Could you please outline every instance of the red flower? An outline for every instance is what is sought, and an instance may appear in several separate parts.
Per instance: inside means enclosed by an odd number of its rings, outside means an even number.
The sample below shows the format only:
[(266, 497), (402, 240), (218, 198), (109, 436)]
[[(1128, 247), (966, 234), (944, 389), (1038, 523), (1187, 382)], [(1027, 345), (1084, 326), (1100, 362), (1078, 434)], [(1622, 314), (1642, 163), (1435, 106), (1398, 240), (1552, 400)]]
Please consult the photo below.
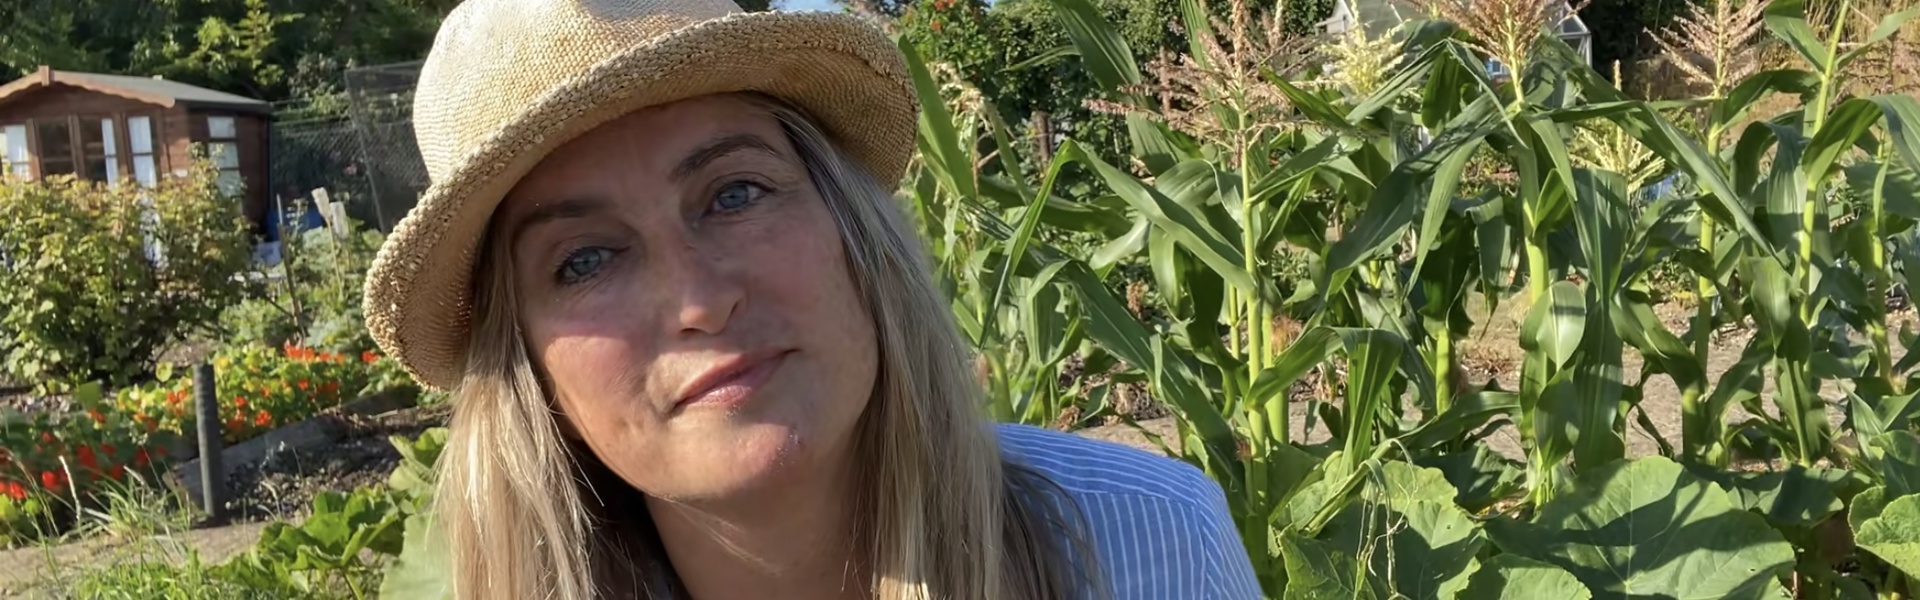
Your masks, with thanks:
[(247, 407), (248, 403), (244, 397), (240, 397), (236, 396), (234, 403), (235, 407), (243, 409)]
[(939, 20), (934, 20), (930, 22), (930, 29), (934, 32), (938, 33), (942, 30), (942, 26)]
[(133, 459), (134, 466), (145, 468), (149, 463), (151, 458), (146, 448), (142, 447), (136, 449)]
[(101, 446), (102, 453), (109, 457), (111, 457), (117, 454), (117, 448), (113, 445), (109, 443), (103, 443)]
[(305, 391), (309, 389), (310, 385), (310, 381), (303, 379), (304, 380), (299, 380), (296, 384), (300, 390)]
[(263, 427), (270, 425), (272, 421), (272, 416), (268, 411), (262, 410), (257, 414), (254, 422), (256, 426)]
[(80, 463), (85, 467), (90, 470), (98, 468), (98, 462), (94, 450), (89, 446), (85, 445), (81, 445), (76, 452)]
[(335, 394), (339, 388), (339, 381), (329, 381), (322, 385), (321, 390), (323, 393), (330, 394)]
[(361, 360), (366, 364), (372, 364), (378, 361), (379, 357), (374, 351), (369, 350), (363, 352), (361, 355)]
[(54, 436), (51, 432), (42, 432), (40, 439), (42, 443), (52, 444), (56, 442), (56, 438)]
[(116, 464), (112, 466), (108, 473), (109, 478), (118, 481), (123, 480), (125, 469), (123, 465)]
[(41, 473), (41, 480), (43, 487), (51, 491), (57, 491), (61, 480), (60, 474), (53, 471), (45, 471)]
[(106, 418), (100, 410), (96, 408), (89, 408), (87, 412), (90, 418), (98, 424), (103, 424), (106, 422)]
[(167, 394), (166, 401), (169, 406), (178, 406), (184, 398), (186, 394), (182, 391), (175, 391)]
[(18, 482), (8, 482), (5, 489), (7, 495), (16, 501), (24, 501), (27, 495), (27, 489)]

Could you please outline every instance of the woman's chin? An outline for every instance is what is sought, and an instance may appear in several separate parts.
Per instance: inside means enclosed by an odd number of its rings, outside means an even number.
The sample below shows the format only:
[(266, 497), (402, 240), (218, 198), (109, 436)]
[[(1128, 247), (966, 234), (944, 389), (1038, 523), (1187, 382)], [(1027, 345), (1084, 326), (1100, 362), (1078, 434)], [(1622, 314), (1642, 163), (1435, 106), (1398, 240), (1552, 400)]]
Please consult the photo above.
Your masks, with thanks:
[(808, 470), (814, 467), (809, 446), (799, 430), (791, 426), (768, 424), (751, 424), (714, 432), (684, 441), (674, 452), (679, 455), (678, 468), (670, 469), (679, 475), (680, 485), (662, 486), (679, 488), (667, 494), (656, 494), (679, 500), (720, 499), (774, 486), (794, 477), (805, 477)]

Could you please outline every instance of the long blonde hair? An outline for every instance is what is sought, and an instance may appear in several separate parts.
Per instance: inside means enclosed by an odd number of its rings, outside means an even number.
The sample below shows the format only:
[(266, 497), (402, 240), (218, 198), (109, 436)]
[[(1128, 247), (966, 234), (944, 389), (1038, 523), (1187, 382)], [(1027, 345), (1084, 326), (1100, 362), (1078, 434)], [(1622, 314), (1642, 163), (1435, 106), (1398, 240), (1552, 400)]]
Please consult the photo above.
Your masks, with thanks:
[[(966, 349), (930, 272), (921, 242), (890, 193), (852, 163), (800, 111), (770, 97), (752, 95), (747, 98), (779, 120), (834, 218), (855, 284), (876, 326), (879, 360), (875, 390), (855, 431), (855, 459), (868, 466), (857, 481), (854, 536), (873, 571), (875, 597), (882, 600), (1064, 599), (1085, 593), (1099, 582), (1073, 501), (1037, 472), (1005, 461), (983, 412)], [(509, 255), (491, 232), (476, 272), (473, 321), (465, 373), (455, 398), (450, 437), (442, 459), (434, 511), (448, 547), (456, 599), (492, 599), (636, 597), (661, 600), (683, 596), (635, 490), (608, 472), (586, 448), (569, 441), (537, 373), (519, 328)]]

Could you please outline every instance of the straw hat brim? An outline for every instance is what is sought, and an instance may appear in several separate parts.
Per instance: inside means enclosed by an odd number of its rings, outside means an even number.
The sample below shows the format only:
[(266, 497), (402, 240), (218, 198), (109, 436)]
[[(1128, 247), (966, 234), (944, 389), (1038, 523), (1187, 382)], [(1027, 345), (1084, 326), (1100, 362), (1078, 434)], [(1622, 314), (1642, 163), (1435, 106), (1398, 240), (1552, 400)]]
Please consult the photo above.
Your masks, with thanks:
[(692, 25), (645, 42), (605, 60), (547, 92), (461, 157), (447, 175), (436, 180), (383, 244), (365, 280), (364, 314), (373, 339), (425, 386), (441, 390), (454, 390), (465, 372), (473, 289), (472, 278), (479, 246), (494, 210), (513, 186), (555, 148), (604, 123), (643, 108), (706, 95), (735, 92), (762, 92), (794, 104), (815, 119), (840, 147), (882, 182), (899, 180), (914, 148), (917, 107), (899, 50), (885, 34), (856, 17), (837, 13), (738, 13)]

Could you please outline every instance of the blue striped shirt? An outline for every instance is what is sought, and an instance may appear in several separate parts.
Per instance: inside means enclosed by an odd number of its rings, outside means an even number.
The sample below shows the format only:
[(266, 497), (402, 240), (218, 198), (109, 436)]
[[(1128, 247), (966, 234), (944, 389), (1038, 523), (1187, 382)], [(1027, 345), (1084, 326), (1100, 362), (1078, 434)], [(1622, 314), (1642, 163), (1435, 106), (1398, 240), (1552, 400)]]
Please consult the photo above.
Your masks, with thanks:
[(1087, 541), (1099, 558), (1099, 574), (1107, 580), (1114, 600), (1245, 600), (1262, 598), (1247, 552), (1229, 515), (1222, 489), (1201, 471), (1188, 464), (1124, 446), (1028, 426), (1004, 424), (998, 427), (1000, 444), (1008, 460), (1034, 469), (1062, 488), (1084, 514)]

